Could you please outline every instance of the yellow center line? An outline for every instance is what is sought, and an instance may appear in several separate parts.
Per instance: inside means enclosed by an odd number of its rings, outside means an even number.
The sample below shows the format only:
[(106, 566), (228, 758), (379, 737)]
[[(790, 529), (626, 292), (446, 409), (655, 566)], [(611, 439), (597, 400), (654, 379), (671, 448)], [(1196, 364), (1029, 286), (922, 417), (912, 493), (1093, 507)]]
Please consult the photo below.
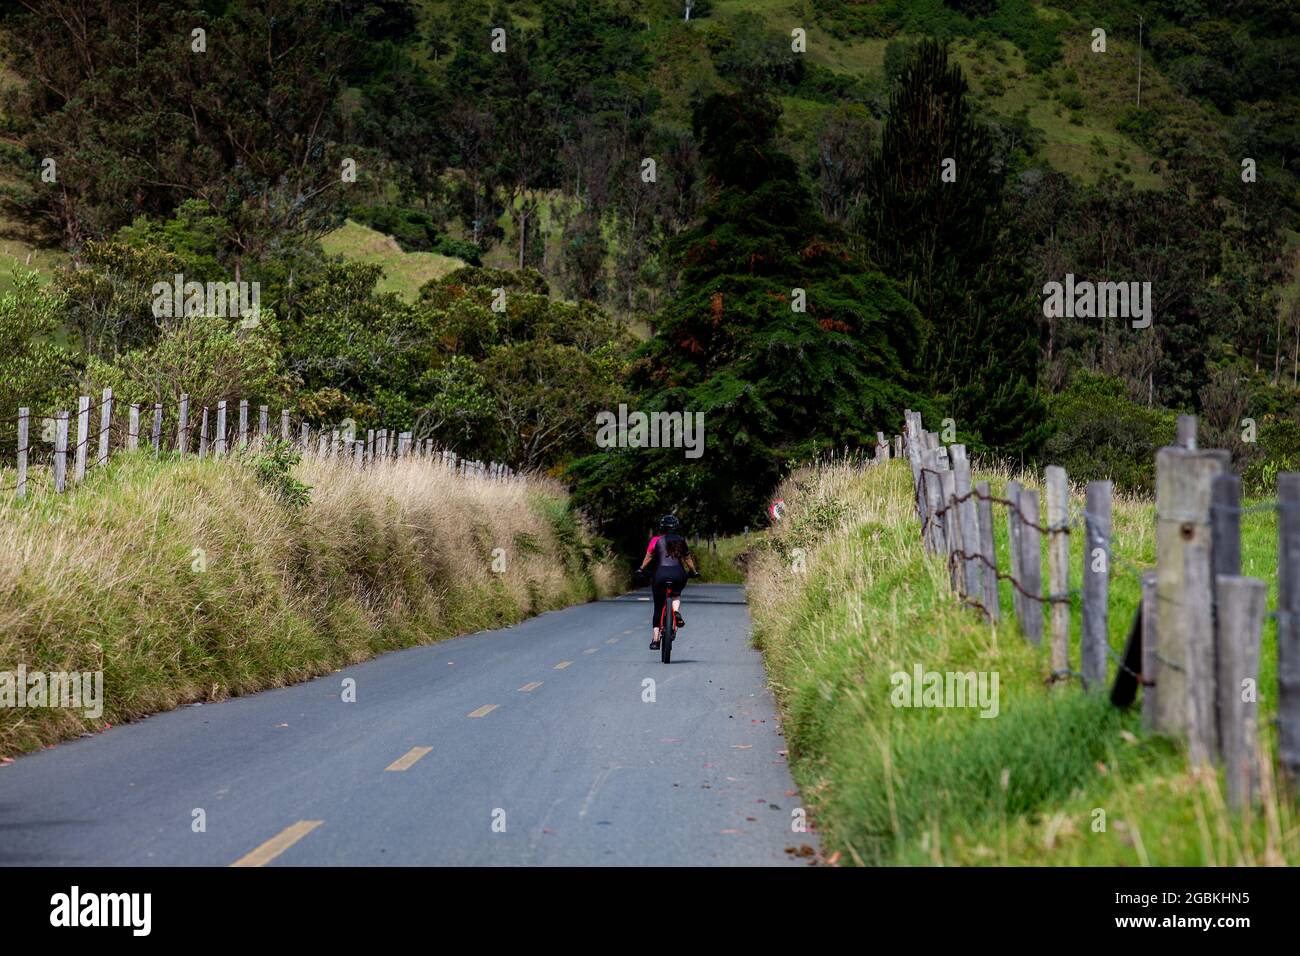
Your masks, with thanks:
[(553, 669), (558, 669), (556, 670), (564, 669), (570, 666), (574, 662), (570, 661), (563, 661), (556, 664)]
[(484, 717), (495, 709), (500, 705), (494, 704), (487, 704), (469, 713), (467, 716), (473, 718)]
[(324, 822), (320, 820), (299, 820), (230, 865), (234, 867), (259, 867), (264, 866), (279, 856)]
[(530, 692), (543, 685), (541, 681), (534, 681), (526, 684), (519, 688), (518, 689), (519, 692)]
[(598, 651), (600, 649), (597, 647), (591, 647), (583, 650), (583, 654), (592, 654)]
[(607, 639), (605, 643), (610, 645), (614, 644), (618, 642), (619, 638), (611, 638)]
[(401, 757), (385, 768), (386, 773), (390, 771), (394, 772), (407, 770), (423, 757), (431, 751), (432, 747), (414, 747)]

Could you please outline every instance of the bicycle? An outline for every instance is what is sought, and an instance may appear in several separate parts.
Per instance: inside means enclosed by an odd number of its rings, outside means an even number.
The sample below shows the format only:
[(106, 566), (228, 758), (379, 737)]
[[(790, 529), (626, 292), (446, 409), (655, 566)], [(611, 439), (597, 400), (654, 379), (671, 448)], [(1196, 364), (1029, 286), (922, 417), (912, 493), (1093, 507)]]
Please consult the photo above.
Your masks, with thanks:
[(660, 622), (660, 643), (661, 663), (668, 664), (671, 660), (671, 650), (676, 631), (676, 615), (673, 609), (672, 584), (667, 584), (665, 600)]

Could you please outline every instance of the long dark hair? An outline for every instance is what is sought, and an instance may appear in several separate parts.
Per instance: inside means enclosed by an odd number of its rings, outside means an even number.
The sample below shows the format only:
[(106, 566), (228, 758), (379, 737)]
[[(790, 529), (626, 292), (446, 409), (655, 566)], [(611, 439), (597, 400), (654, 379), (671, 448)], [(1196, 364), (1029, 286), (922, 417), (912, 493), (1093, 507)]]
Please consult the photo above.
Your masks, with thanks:
[(676, 536), (665, 538), (665, 548), (667, 555), (681, 562), (686, 556), (688, 552), (687, 544), (684, 538)]

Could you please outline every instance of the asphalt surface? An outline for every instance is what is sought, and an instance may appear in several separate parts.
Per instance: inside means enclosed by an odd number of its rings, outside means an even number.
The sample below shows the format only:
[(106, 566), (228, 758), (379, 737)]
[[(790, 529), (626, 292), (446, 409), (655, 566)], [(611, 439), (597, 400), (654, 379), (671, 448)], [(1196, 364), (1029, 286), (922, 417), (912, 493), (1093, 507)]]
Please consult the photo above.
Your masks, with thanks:
[[(814, 834), (792, 832), (793, 811), (801, 805), (786, 765), (785, 747), (759, 654), (749, 645), (749, 618), (740, 586), (691, 585), (682, 606), (687, 623), (668, 666), (648, 647), (650, 614), (645, 591), (545, 614), (515, 626), (391, 653), (310, 682), (218, 703), (190, 706), (25, 756), (0, 769), (0, 863), (11, 865), (800, 865), (787, 847), (816, 846)], [(342, 701), (345, 677), (355, 679), (356, 702)]]

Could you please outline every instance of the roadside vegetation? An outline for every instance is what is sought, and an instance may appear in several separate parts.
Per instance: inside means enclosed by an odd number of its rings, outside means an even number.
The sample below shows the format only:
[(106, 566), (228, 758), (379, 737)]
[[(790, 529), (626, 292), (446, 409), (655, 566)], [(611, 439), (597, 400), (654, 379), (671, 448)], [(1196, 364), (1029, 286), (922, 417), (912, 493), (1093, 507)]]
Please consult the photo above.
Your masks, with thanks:
[[(1267, 772), (1262, 808), (1248, 818), (1226, 811), (1220, 775), (1190, 771), (1178, 744), (1142, 731), (1138, 709), (1115, 710), (1105, 694), (1085, 694), (1076, 681), (1051, 683), (1048, 649), (1030, 646), (1009, 619), (1010, 584), (1002, 582), (1003, 623), (994, 628), (950, 593), (943, 559), (925, 555), (911, 497), (911, 475), (904, 461), (878, 467), (833, 463), (801, 469), (782, 485), (786, 511), (749, 563), (748, 593), (756, 632), (781, 707), (794, 775), (827, 851), (861, 865), (1269, 865), (1300, 862), (1300, 832), (1294, 806), (1279, 797)], [(1119, 655), (1140, 596), (1138, 569), (1154, 567), (1153, 506), (1148, 499), (1116, 496), (1114, 511), (1110, 646)], [(891, 675), (919, 665), (926, 671), (998, 672), (999, 704), (996, 717), (980, 717), (980, 710), (893, 707)], [(1270, 513), (1243, 516), (1243, 573), (1274, 582), (1269, 606), (1275, 606), (1276, 538)], [(1261, 660), (1261, 733), (1271, 755), (1277, 746), (1268, 720), (1275, 711), (1276, 626), (1266, 623)], [(1078, 662), (1079, 610), (1073, 607), (1071, 661)], [(984, 472), (997, 494), (1014, 475)], [(1080, 535), (1073, 535), (1072, 574), (1082, 567)], [(996, 529), (1001, 565), (1006, 566), (1005, 520)]]
[[(307, 679), (390, 650), (514, 623), (530, 615), (611, 594), (621, 584), (603, 546), (571, 512), (563, 488), (549, 479), (531, 477), (505, 482), (456, 477), (417, 459), (363, 471), (321, 459), (296, 460), (281, 446), (236, 462), (119, 454), (69, 494), (0, 500), (0, 669), (36, 671), (103, 671), (104, 713), (97, 721), (68, 708), (0, 708), (0, 755), (13, 754), (192, 702), (212, 701)], [(12, 485), (13, 471), (0, 471), (0, 484)]]

